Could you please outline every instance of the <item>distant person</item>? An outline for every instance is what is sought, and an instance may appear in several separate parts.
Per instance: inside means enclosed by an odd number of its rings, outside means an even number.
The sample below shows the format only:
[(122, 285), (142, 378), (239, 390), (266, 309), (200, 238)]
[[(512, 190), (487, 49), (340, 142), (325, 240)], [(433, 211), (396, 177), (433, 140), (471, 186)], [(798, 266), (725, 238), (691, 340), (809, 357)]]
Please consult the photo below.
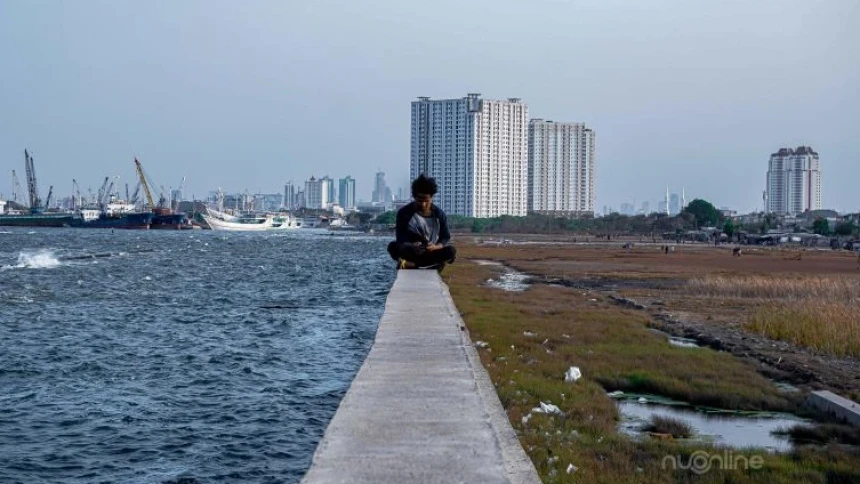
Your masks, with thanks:
[(451, 238), (445, 213), (431, 202), (438, 190), (435, 179), (422, 174), (411, 183), (413, 201), (399, 210), (396, 219), (396, 240), (388, 245), (388, 251), (392, 258), (398, 262), (398, 269), (433, 268), (441, 272), (446, 263), (454, 263), (456, 250), (450, 243)]

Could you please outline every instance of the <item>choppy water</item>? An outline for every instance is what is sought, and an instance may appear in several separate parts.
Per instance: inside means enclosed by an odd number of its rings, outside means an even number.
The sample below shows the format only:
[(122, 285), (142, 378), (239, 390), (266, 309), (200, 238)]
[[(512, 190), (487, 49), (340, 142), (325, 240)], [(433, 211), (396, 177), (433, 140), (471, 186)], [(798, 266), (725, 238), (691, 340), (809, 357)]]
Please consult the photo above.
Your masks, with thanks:
[(128, 483), (199, 482), (296, 482), (305, 472), (317, 443), (371, 345), (395, 273), (385, 250), (385, 240), (372, 237), (332, 237), (322, 233), (227, 234), (216, 232), (126, 231), (4, 228), (0, 230), (0, 482)]

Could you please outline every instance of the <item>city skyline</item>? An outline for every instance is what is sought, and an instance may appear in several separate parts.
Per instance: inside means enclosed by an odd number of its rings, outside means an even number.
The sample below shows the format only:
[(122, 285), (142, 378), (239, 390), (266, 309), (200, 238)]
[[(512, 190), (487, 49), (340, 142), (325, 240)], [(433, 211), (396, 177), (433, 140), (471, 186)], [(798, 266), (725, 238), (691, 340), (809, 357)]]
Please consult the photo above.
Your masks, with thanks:
[[(51, 185), (68, 194), (72, 179), (94, 187), (106, 175), (133, 180), (132, 157), (138, 156), (158, 183), (175, 187), (187, 176), (186, 193), (200, 195), (215, 187), (279, 193), (285, 182), (323, 173), (353, 173), (361, 199), (368, 196), (376, 168), (387, 172), (392, 187), (408, 187), (409, 127), (404, 121), (404, 104), (418, 94), (436, 96), (473, 91), (490, 98), (519, 97), (546, 119), (584, 120), (601, 135), (595, 206), (617, 206), (628, 199), (648, 200), (665, 185), (686, 186), (689, 193), (744, 212), (761, 207), (762, 176), (750, 174), (763, 155), (783, 146), (812, 146), (826, 158), (822, 206), (848, 212), (860, 209), (853, 187), (860, 174), (853, 131), (860, 123), (860, 63), (851, 45), (860, 45), (860, 33), (852, 27), (860, 17), (860, 4), (847, 0), (813, 4), (796, 0), (704, 5), (665, 0), (638, 4), (610, 0), (572, 3), (473, 2), (467, 5), (445, 0), (435, 9), (415, 15), (410, 5), (372, 0), (361, 5), (316, 3), (298, 7), (282, 2), (218, 3), (187, 1), (165, 4), (134, 4), (92, 1), (69, 7), (59, 3), (0, 2), (0, 152), (0, 192), (10, 191), (10, 170), (23, 171), (22, 150), (33, 150), (42, 193)], [(514, 37), (506, 27), (514, 18), (521, 31)], [(480, 34), (471, 27), (475, 17), (484, 18)], [(554, 61), (575, 51), (572, 63)]]

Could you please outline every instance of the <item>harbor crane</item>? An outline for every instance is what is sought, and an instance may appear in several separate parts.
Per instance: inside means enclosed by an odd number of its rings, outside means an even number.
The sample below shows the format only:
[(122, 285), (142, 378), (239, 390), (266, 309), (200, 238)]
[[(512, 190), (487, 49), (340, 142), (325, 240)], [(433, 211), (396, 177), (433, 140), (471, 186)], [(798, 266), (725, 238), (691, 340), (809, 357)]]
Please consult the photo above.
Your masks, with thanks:
[(47, 196), (45, 200), (44, 207), (46, 210), (50, 208), (51, 201), (52, 201), (53, 192), (53, 188), (52, 184), (49, 188), (49, 191)]
[(19, 203), (19, 196), (22, 190), (20, 183), (16, 174), (15, 170), (13, 168), (12, 173), (12, 201)]
[(141, 164), (137, 158), (135, 157), (134, 161), (136, 170), (139, 178), (140, 183), (143, 188), (146, 199), (148, 204), (149, 210), (154, 210), (156, 206), (153, 200), (152, 194)]
[(114, 192), (114, 188), (116, 179), (118, 179), (118, 175), (111, 180), (109, 185), (105, 194), (105, 198), (103, 203), (106, 205), (111, 202), (111, 198)]
[(141, 185), (140, 181), (138, 181), (133, 192), (131, 196), (131, 198), (129, 198), (129, 203), (130, 203), (136, 206), (138, 204)]
[(101, 207), (104, 205), (105, 196), (109, 181), (110, 181), (110, 177), (105, 177), (104, 181), (102, 185), (98, 190), (98, 193), (96, 201), (97, 205)]
[[(175, 207), (171, 207), (175, 210), (179, 209), (178, 208), (179, 202), (183, 201), (183, 193), (186, 182), (187, 177), (183, 176), (182, 180), (176, 192), (178, 197), (178, 200), (173, 200), (174, 203), (175, 201)], [(172, 205), (174, 205), (173, 202)]]
[(25, 167), (27, 179), (29, 198), (30, 206), (31, 210), (37, 210), (41, 209), (41, 200), (38, 194), (36, 174), (34, 168), (33, 158), (25, 148), (24, 155), (25, 153)]
[(74, 194), (73, 203), (73, 208), (78, 209), (82, 208), (83, 202), (81, 195), (80, 189), (79, 185), (75, 179), (73, 179), (73, 190)]

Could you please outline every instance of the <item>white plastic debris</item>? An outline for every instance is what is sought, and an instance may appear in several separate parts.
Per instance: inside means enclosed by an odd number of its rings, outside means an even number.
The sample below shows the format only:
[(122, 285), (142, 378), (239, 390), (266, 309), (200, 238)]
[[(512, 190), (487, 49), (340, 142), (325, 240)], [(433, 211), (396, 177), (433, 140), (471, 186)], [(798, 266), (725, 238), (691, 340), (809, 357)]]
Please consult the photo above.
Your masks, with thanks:
[(530, 419), (532, 415), (533, 414), (529, 413), (521, 418), (521, 421), (523, 425), (526, 425)]
[(554, 414), (560, 414), (562, 413), (559, 407), (550, 403), (548, 404), (540, 401), (540, 407), (536, 407), (532, 409), (531, 413)]
[(546, 345), (549, 341), (548, 337), (547, 339), (546, 339), (540, 344), (542, 345)]
[(639, 399), (637, 400), (639, 404), (644, 404), (648, 403), (648, 400), (644, 397), (639, 397)]
[(523, 334), (523, 336), (528, 337), (533, 337), (537, 336), (536, 333), (528, 331), (524, 331)]
[(577, 467), (572, 464), (569, 464), (568, 468), (567, 466), (566, 472), (567, 474), (571, 474), (577, 471), (578, 469)]
[(579, 368), (572, 365), (564, 374), (564, 382), (574, 382), (581, 378), (582, 374)]
[(475, 347), (480, 348), (485, 348), (489, 347), (489, 344), (483, 341), (476, 341), (474, 344)]
[(566, 339), (570, 339), (571, 337), (571, 336), (566, 334), (562, 334), (562, 337)]
[(619, 390), (617, 391), (610, 392), (606, 395), (612, 398), (615, 398), (620, 397), (624, 395), (624, 392)]

